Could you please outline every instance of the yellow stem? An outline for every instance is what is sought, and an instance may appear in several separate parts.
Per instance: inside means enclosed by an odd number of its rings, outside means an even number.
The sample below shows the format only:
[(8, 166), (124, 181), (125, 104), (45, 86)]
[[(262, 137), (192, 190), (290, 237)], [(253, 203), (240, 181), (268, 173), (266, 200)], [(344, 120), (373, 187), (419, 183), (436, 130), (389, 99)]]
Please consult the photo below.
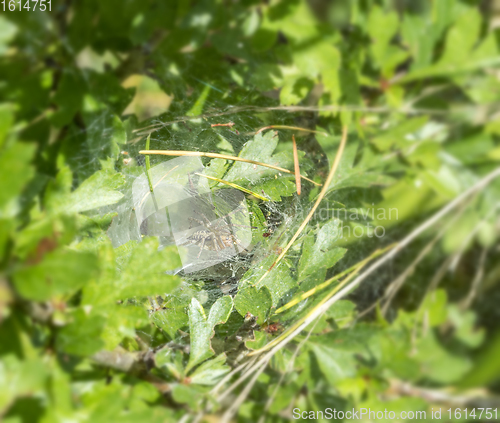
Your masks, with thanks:
[(328, 134), (324, 132), (305, 128), (292, 126), (284, 125), (269, 125), (271, 126), (266, 126), (259, 129), (256, 133), (257, 134), (267, 129), (285, 129), (296, 130), (304, 132), (315, 133), (320, 134), (326, 136), (328, 136)]
[[(211, 153), (191, 151), (171, 150), (141, 150), (138, 154), (149, 155), (155, 155), (178, 156), (192, 156), (214, 158), (219, 158), (223, 159), (243, 162), (257, 165), (270, 168), (276, 170), (286, 173), (291, 174), (295, 173), (287, 169), (272, 165), (251, 160), (233, 156), (220, 154), (216, 153)], [(322, 185), (306, 177), (301, 175), (301, 178), (310, 182), (317, 186), (321, 186)]]
[(300, 171), (298, 154), (296, 141), (294, 135), (292, 135), (293, 149), (294, 165), (296, 184), (297, 194), (301, 196), (301, 188)]
[(315, 203), (309, 213), (287, 245), (282, 251), (274, 262), (267, 271), (266, 271), (255, 285), (259, 285), (260, 283), (281, 260), (296, 240), (307, 225), (327, 192), (340, 162), (347, 139), (347, 126), (344, 126), (342, 132), (342, 138), (331, 170)]
[(336, 293), (349, 282), (352, 278), (358, 274), (360, 270), (374, 258), (397, 246), (399, 243), (394, 243), (384, 248), (377, 250), (368, 257), (356, 264), (353, 272), (337, 285), (305, 316), (299, 320), (292, 326), (271, 342), (260, 349), (250, 352), (248, 356), (256, 355), (269, 350), (280, 342), (290, 334), (294, 332), (306, 319), (314, 313), (317, 308), (322, 306), (325, 303)]
[(208, 179), (213, 180), (232, 187), (254, 196), (265, 201), (270, 201), (269, 199), (258, 194), (250, 190), (233, 183), (214, 177), (198, 173), (194, 173), (197, 175), (204, 177)]

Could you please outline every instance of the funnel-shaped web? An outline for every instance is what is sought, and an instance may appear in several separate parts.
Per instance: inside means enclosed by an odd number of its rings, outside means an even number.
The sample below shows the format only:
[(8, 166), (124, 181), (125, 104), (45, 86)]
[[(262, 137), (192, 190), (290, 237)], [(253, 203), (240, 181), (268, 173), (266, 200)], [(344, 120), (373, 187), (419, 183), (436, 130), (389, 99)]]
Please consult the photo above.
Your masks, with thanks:
[(131, 197), (119, 207), (118, 213), (107, 233), (115, 248), (130, 240), (141, 240), (141, 235), (158, 236), (162, 246), (173, 244), (177, 245), (182, 263), (182, 270), (186, 273), (195, 272), (225, 261), (247, 249), (252, 239), (249, 212), (244, 195), (238, 190), (227, 188), (210, 190), (207, 179), (199, 176), (204, 173), (204, 167), (198, 157), (180, 157), (157, 165), (149, 170), (153, 189), (151, 193), (146, 175), (141, 175), (133, 181)]

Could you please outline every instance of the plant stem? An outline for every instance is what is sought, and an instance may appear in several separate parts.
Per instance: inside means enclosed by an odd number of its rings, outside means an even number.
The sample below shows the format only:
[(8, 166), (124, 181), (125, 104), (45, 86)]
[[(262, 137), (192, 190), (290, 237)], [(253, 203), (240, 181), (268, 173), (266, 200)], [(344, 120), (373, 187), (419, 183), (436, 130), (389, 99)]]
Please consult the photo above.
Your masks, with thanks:
[(347, 133), (348, 129), (345, 125), (342, 130), (342, 137), (336, 154), (335, 159), (329, 174), (315, 203), (309, 213), (300, 226), (287, 245), (282, 251), (274, 262), (267, 271), (266, 271), (255, 285), (258, 286), (262, 281), (281, 260), (286, 254), (296, 240), (307, 225), (310, 220), (313, 216), (315, 212), (328, 190), (338, 167), (347, 141)]
[[(153, 186), (150, 175), (150, 160), (149, 155), (146, 155), (145, 159), (146, 167), (146, 175), (148, 180), (150, 191), (151, 192), (153, 192)], [(149, 150), (150, 146), (150, 134), (149, 134), (146, 141), (146, 150)]]
[[(148, 154), (158, 155), (175, 156), (193, 156), (200, 157), (217, 158), (253, 164), (260, 166), (266, 167), (286, 173), (291, 174), (295, 173), (287, 169), (265, 163), (233, 156), (215, 153), (211, 153), (194, 151), (168, 150), (140, 150), (139, 154), (149, 155)], [(301, 175), (301, 178), (310, 182), (317, 186), (321, 186), (322, 185), (306, 177)]]

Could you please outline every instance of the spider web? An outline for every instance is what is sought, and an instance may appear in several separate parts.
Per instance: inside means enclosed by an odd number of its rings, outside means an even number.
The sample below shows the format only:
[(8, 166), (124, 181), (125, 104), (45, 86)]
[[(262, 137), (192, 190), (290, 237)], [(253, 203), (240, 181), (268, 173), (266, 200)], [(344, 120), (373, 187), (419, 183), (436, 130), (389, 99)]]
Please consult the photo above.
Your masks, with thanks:
[[(220, 153), (237, 156), (245, 144), (253, 139), (258, 129), (270, 125), (297, 125), (301, 119), (282, 111), (233, 111), (237, 106), (224, 101), (215, 87), (209, 89), (203, 82), (193, 81), (196, 88), (192, 95), (184, 100), (182, 106), (172, 104), (172, 110), (139, 123), (134, 115), (121, 117), (122, 125), (117, 125), (116, 117), (105, 111), (89, 113), (86, 131), (76, 130), (71, 136), (73, 140), (86, 136), (87, 140), (79, 155), (72, 155), (72, 165), (77, 183), (101, 168), (112, 166), (127, 178), (122, 190), (124, 197), (120, 203), (98, 210), (98, 214), (116, 213), (107, 232), (115, 248), (130, 241), (140, 242), (144, 235), (158, 237), (161, 249), (172, 244), (177, 245), (183, 265), (172, 272), (183, 277), (183, 296), (196, 296), (202, 304), (210, 304), (223, 294), (236, 295), (238, 282), (248, 269), (269, 254), (262, 247), (268, 235), (284, 226), (290, 226), (297, 209), (304, 206), (291, 196), (258, 204), (240, 192), (193, 174), (221, 175), (219, 167), (224, 165), (230, 170), (230, 164), (218, 159), (183, 157), (150, 156), (154, 195), (149, 195), (149, 186), (145, 172), (145, 159), (138, 151), (145, 148), (146, 134), (150, 134), (150, 150), (178, 150)], [(208, 239), (202, 247), (200, 240), (187, 240), (195, 234), (208, 231), (205, 216), (227, 239), (227, 226), (233, 239), (222, 240), (226, 243), (221, 249), (220, 240)], [(276, 101), (255, 91), (247, 93), (246, 98), (258, 101), (259, 107), (276, 106)], [(280, 142), (275, 152), (286, 151), (291, 154), (291, 139), (284, 134), (280, 134)], [(221, 207), (221, 202), (226, 206), (233, 203), (244, 206), (244, 212), (231, 217), (229, 224), (227, 217), (233, 210)], [(167, 292), (159, 302), (178, 294)], [(189, 193), (190, 184), (196, 184), (196, 194)], [(212, 204), (218, 200), (217, 207), (210, 206), (204, 210), (202, 204)], [(202, 117), (193, 114), (203, 112)], [(165, 177), (176, 166), (174, 172)], [(232, 126), (211, 126), (228, 124)]]
[[(259, 266), (285, 246), (308, 212), (317, 193), (312, 185), (306, 184), (300, 197), (290, 191), (270, 201), (257, 202), (233, 190), (233, 200), (224, 199), (226, 204), (237, 198), (244, 199), (235, 203), (245, 205), (244, 221), (236, 223), (251, 229), (237, 228), (224, 218), (233, 210), (219, 211), (213, 204), (217, 194), (232, 191), (215, 182), (193, 175), (197, 173), (223, 178), (235, 163), (203, 157), (173, 157), (150, 155), (153, 195), (149, 195), (149, 185), (145, 173), (145, 158), (139, 151), (145, 149), (146, 139), (150, 135), (150, 150), (177, 150), (215, 153), (238, 156), (245, 144), (251, 142), (260, 129), (269, 126), (285, 126), (315, 129), (319, 123), (330, 132), (338, 132), (339, 122), (331, 113), (323, 114), (307, 110), (296, 114), (274, 108), (279, 105), (275, 92), (265, 93), (251, 88), (244, 91), (231, 80), (222, 80), (220, 84), (230, 88), (225, 90), (199, 79), (189, 81), (192, 92), (179, 93), (179, 99), (174, 98), (169, 110), (141, 122), (133, 114), (118, 118), (107, 111), (88, 113), (87, 140), (80, 156), (72, 156), (77, 182), (101, 168), (112, 167), (126, 177), (126, 183), (122, 189), (124, 197), (120, 203), (97, 211), (102, 214), (116, 213), (107, 232), (115, 248), (130, 241), (141, 241), (143, 236), (157, 236), (162, 249), (172, 244), (177, 246), (182, 259), (182, 267), (171, 272), (182, 277), (183, 283), (179, 292), (167, 292), (159, 298), (149, 300), (152, 310), (174, 299), (186, 304), (188, 298), (196, 297), (206, 308), (222, 295), (236, 295), (241, 278), (251, 269)], [(301, 173), (312, 177), (318, 172), (324, 175), (328, 172), (328, 161), (315, 136), (311, 133), (295, 131), (299, 148), (305, 155), (301, 160)], [(291, 131), (275, 132), (280, 139), (273, 154), (292, 153)], [(222, 241), (207, 233), (224, 231), (229, 226), (232, 239)], [(292, 252), (289, 266), (293, 269), (298, 263), (300, 250)], [(263, 181), (271, 181), (282, 174), (272, 172)], [(84, 131), (74, 131), (73, 139), (85, 136)], [(188, 192), (195, 184), (197, 193)], [(209, 235), (204, 243), (202, 234)], [(211, 204), (204, 210), (202, 204)]]

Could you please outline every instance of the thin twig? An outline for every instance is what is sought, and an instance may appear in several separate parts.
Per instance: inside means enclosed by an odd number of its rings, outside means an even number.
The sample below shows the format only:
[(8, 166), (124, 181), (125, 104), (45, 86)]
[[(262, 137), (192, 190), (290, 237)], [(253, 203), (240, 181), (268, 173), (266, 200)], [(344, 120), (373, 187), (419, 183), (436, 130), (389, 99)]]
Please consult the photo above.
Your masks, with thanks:
[(300, 302), (308, 298), (317, 292), (325, 288), (330, 285), (334, 282), (340, 279), (344, 276), (352, 272), (360, 269), (367, 261), (371, 260), (379, 255), (383, 253), (383, 250), (377, 250), (367, 258), (359, 262), (338, 274), (309, 290), (303, 293), (298, 297), (289, 301), (289, 302), (275, 311), (274, 314), (275, 315), (279, 314), (289, 309)]
[[(249, 376), (254, 373), (254, 367), (252, 367), (257, 360), (257, 357), (253, 357), (252, 360), (248, 366), (244, 371), (239, 378), (239, 379), (234, 382), (221, 394), (216, 398), (219, 402), (223, 400), (225, 398), (235, 389)], [(255, 364), (259, 366), (259, 363)]]
[(342, 136), (333, 165), (320, 193), (315, 203), (306, 217), (296, 232), (287, 245), (282, 251), (274, 262), (266, 272), (262, 276), (256, 284), (259, 285), (260, 283), (281, 260), (286, 254), (290, 248), (305, 228), (315, 212), (329, 188), (341, 159), (347, 139), (347, 126), (344, 126), (342, 132)]
[(424, 399), (427, 403), (442, 403), (459, 407), (488, 407), (497, 408), (500, 402), (500, 398), (491, 396), (486, 389), (476, 389), (472, 391), (460, 391), (455, 393), (452, 389), (443, 389), (421, 388), (399, 380), (391, 379), (389, 389), (383, 395), (384, 399), (389, 400), (406, 396)]
[[(398, 243), (397, 248), (393, 248), (374, 263), (360, 275), (350, 283), (343, 287), (339, 290), (325, 302), (317, 306), (297, 328), (262, 357), (261, 361), (265, 364), (269, 361), (274, 354), (285, 346), (299, 334), (313, 321), (336, 302), (347, 295), (376, 270), (383, 265), (394, 258), (402, 249), (406, 247), (422, 234), (450, 212), (469, 196), (480, 191), (495, 179), (500, 176), (500, 168), (497, 168), (454, 199), (415, 229)], [(240, 396), (248, 393), (255, 382), (256, 378), (255, 376), (246, 387)], [(230, 417), (229, 411), (225, 413), (225, 417)], [(259, 363), (252, 369), (255, 370), (261, 364)], [(230, 409), (234, 414), (234, 406)], [(258, 351), (266, 351), (264, 348)]]
[(467, 295), (461, 303), (460, 306), (461, 309), (464, 310), (468, 309), (473, 302), (484, 276), (485, 263), (488, 251), (488, 247), (482, 248), (481, 255), (479, 261), (477, 270), (473, 280), (469, 291)]
[(500, 201), (481, 219), (469, 233), (460, 246), (455, 257), (450, 266), (452, 271), (455, 271), (464, 252), (469, 244), (473, 238), (479, 231), (484, 224), (492, 215), (496, 213), (497, 210), (500, 206)]
[(211, 127), (228, 127), (230, 128), (236, 124), (234, 122), (230, 122), (228, 123), (223, 123), (211, 124)]
[[(399, 252), (451, 211), (460, 204), (468, 197), (484, 188), (493, 180), (500, 176), (500, 168), (497, 168), (454, 199), (419, 226), (397, 244), (396, 248), (392, 249), (380, 258), (348, 285), (344, 287), (340, 290), (326, 302), (318, 307), (305, 319), (303, 323), (296, 328), (294, 332), (290, 334), (288, 338), (283, 340), (277, 347), (282, 344), (285, 345), (298, 334), (319, 315), (325, 309), (327, 309), (338, 300), (349, 293), (363, 281), (373, 272), (386, 263), (394, 258)], [(262, 349), (253, 352), (252, 354), (266, 350)]]
[(459, 213), (458, 213), (444, 225), (434, 238), (428, 243), (424, 247), (419, 253), (410, 265), (387, 286), (384, 297), (385, 303), (381, 311), (382, 315), (385, 315), (391, 302), (406, 280), (419, 264), (432, 250), (435, 245), (439, 241), (462, 214), (466, 207), (463, 207)]
[(247, 367), (252, 364), (256, 360), (256, 356), (248, 361), (245, 362), (239, 365), (235, 368), (222, 379), (219, 382), (211, 391), (210, 393), (214, 396), (218, 391), (232, 376), (240, 371), (244, 370), (245, 367)]
[[(295, 174), (290, 170), (273, 165), (233, 156), (215, 153), (199, 152), (193, 151), (171, 150), (141, 150), (138, 154), (149, 155), (181, 156), (193, 156), (200, 157), (217, 158), (248, 163), (260, 166), (266, 167), (286, 173), (291, 174)], [(306, 177), (301, 175), (301, 179), (302, 178), (312, 183), (317, 186), (321, 186), (322, 185)]]
[(247, 106), (233, 107), (228, 110), (217, 112), (209, 113), (193, 116), (182, 116), (170, 121), (153, 124), (146, 127), (134, 129), (133, 132), (143, 136), (149, 133), (140, 131), (148, 131), (153, 132), (161, 128), (177, 123), (204, 118), (216, 117), (241, 113), (243, 112), (258, 113), (276, 111), (284, 111), (292, 113), (328, 111), (337, 112), (347, 111), (373, 113), (378, 113), (382, 114), (387, 113), (419, 114), (442, 115), (449, 114), (449, 111), (434, 109), (407, 107), (398, 108), (382, 107), (348, 106), (350, 105), (337, 106), (335, 105), (328, 105), (324, 106), (281, 106), (269, 107)]
[[(326, 301), (343, 287), (355, 276), (359, 273), (359, 271), (375, 258), (389, 250), (394, 248), (398, 245), (394, 243), (382, 249), (378, 249), (369, 256), (353, 266), (354, 270), (348, 269), (341, 273), (346, 273), (350, 271), (347, 277), (332, 289), (309, 314), (299, 320), (278, 337), (260, 349), (253, 351), (248, 354), (250, 356), (257, 355), (272, 348), (274, 346), (278, 344), (289, 335), (307, 319), (314, 310)], [(320, 284), (324, 286), (328, 285), (338, 278), (334, 277)]]
[(292, 371), (295, 363), (296, 358), (302, 347), (306, 344), (319, 321), (322, 316), (321, 314), (312, 326), (307, 335), (300, 343), (295, 350), (292, 355), (288, 363), (287, 368), (282, 374), (277, 384), (277, 385), (268, 399), (264, 408), (264, 410), (258, 422), (259, 423), (264, 423), (266, 414), (268, 410), (272, 404), (286, 375)]
[[(146, 167), (146, 173), (150, 190), (150, 192), (153, 192), (153, 187), (150, 175), (150, 160), (149, 155), (146, 155), (145, 159)], [(149, 150), (150, 146), (150, 134), (149, 134), (146, 141), (146, 150)]]
[[(247, 367), (253, 364), (257, 359), (257, 357), (253, 357), (253, 358), (239, 365), (233, 369), (227, 374), (214, 386), (210, 392), (210, 396), (213, 397), (217, 394), (218, 390), (237, 373), (243, 370)], [(205, 408), (197, 413), (193, 420), (193, 423), (199, 423), (205, 414), (211, 411), (213, 407), (213, 403), (209, 403)], [(232, 391), (232, 388), (231, 391), (227, 390), (219, 397), (219, 401), (222, 399)], [(234, 389), (239, 385), (235, 385), (233, 389)]]
[(261, 128), (254, 133), (258, 134), (263, 131), (269, 129), (285, 129), (296, 130), (304, 132), (315, 133), (320, 134), (326, 136), (328, 136), (328, 134), (322, 131), (319, 131), (306, 128), (292, 126), (284, 125), (270, 125)]
[(298, 154), (296, 142), (295, 137), (296, 136), (292, 135), (293, 149), (294, 164), (295, 176), (297, 192), (298, 195), (301, 195), (301, 186), (300, 171)]
[(232, 404), (226, 411), (220, 420), (220, 423), (229, 423), (232, 417), (246, 398), (255, 383), (257, 379), (267, 366), (268, 363), (272, 356), (266, 357), (259, 362), (258, 367), (253, 374), (253, 376), (245, 387)]

